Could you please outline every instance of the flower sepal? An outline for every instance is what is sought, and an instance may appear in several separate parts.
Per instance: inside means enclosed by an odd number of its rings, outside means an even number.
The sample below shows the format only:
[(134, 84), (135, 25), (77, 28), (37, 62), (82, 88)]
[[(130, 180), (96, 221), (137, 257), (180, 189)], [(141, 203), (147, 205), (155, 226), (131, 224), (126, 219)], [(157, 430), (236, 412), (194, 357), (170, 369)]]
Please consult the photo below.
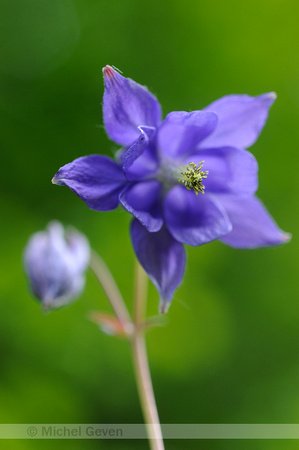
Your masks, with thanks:
[(124, 322), (113, 316), (109, 314), (102, 312), (94, 311), (89, 314), (89, 319), (97, 325), (103, 333), (111, 336), (115, 336), (121, 338), (131, 338), (137, 333), (143, 333), (148, 331), (159, 326), (165, 326), (168, 322), (165, 316), (154, 316), (149, 318), (142, 323), (137, 327), (131, 322)]
[(124, 322), (113, 316), (109, 314), (96, 311), (94, 311), (89, 314), (89, 319), (93, 322), (97, 324), (101, 331), (108, 335), (116, 336), (122, 338), (131, 337), (134, 333), (135, 328), (133, 323), (129, 322)]

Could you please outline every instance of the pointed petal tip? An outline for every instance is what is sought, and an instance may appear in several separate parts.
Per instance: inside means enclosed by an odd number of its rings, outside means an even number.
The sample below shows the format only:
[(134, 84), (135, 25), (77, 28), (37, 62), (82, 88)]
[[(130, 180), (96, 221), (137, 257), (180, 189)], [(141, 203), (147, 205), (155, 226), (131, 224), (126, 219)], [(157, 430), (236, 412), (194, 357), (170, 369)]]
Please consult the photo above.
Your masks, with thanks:
[(119, 76), (118, 72), (112, 67), (108, 65), (107, 65), (102, 69), (104, 78), (104, 82), (106, 89), (107, 89), (112, 86), (115, 85), (116, 79), (117, 81), (117, 76)]
[(278, 95), (274, 92), (270, 92), (269, 94), (268, 92), (268, 98), (273, 99), (273, 101), (276, 100), (277, 96)]
[(57, 174), (52, 178), (51, 183), (55, 185), (63, 185), (63, 183), (61, 179), (57, 176)]
[(292, 235), (291, 233), (283, 232), (281, 235), (281, 239), (282, 243), (287, 243), (292, 239)]
[(120, 75), (121, 73), (121, 71), (114, 66), (106, 65), (102, 70), (104, 78), (104, 81), (107, 83), (111, 83), (116, 81)]
[(266, 103), (270, 106), (272, 106), (272, 105), (277, 98), (277, 94), (274, 92), (270, 92), (266, 94), (265, 93), (263, 97)]
[(165, 314), (167, 313), (170, 306), (170, 302), (165, 300), (166, 299), (161, 298), (159, 304), (159, 313), (161, 314)]
[(112, 79), (114, 75), (114, 70), (111, 66), (107, 65), (102, 69), (102, 70), (104, 77), (106, 77)]

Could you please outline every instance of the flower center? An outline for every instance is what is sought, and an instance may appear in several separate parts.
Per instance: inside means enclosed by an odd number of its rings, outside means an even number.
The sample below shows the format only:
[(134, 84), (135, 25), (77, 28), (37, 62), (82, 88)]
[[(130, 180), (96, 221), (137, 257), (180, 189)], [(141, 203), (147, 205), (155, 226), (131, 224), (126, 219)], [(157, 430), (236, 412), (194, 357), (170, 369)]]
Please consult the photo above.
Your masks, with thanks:
[(197, 166), (194, 162), (190, 162), (188, 165), (184, 167), (185, 171), (179, 174), (178, 182), (182, 184), (189, 190), (193, 189), (196, 195), (199, 193), (204, 193), (205, 186), (202, 184), (202, 180), (206, 178), (209, 172), (201, 170), (203, 166), (204, 161), (201, 161)]
[(201, 170), (203, 166), (204, 161), (201, 161), (197, 164), (191, 161), (188, 165), (184, 164), (177, 164), (170, 160), (164, 159), (161, 163), (158, 171), (153, 178), (157, 179), (163, 186), (165, 193), (170, 189), (179, 183), (184, 185), (188, 190), (193, 190), (197, 196), (199, 192), (200, 193), (204, 193), (205, 186), (202, 184), (202, 180), (206, 178), (209, 172)]

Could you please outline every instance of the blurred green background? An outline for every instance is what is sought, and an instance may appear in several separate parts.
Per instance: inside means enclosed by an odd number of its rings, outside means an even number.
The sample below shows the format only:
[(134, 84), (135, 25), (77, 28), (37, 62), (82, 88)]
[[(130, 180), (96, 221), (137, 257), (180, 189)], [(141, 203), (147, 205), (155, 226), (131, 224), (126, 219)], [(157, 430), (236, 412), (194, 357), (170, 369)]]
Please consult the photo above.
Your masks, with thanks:
[[(0, 401), (0, 423), (143, 423), (127, 342), (104, 335), (87, 318), (88, 310), (110, 310), (92, 274), (88, 273), (86, 291), (72, 306), (44, 315), (29, 293), (22, 267), (22, 253), (29, 236), (53, 219), (72, 225), (87, 235), (93, 248), (99, 252), (112, 270), (130, 308), (133, 288), (134, 257), (128, 233), (130, 218), (122, 209), (107, 214), (92, 211), (68, 189), (51, 185), (51, 179), (59, 167), (80, 156), (95, 153), (113, 155), (117, 148), (104, 134), (101, 106), (103, 90), (101, 67), (114, 64), (127, 76), (148, 87), (160, 99), (164, 115), (171, 111), (200, 109), (221, 96), (232, 93), (258, 94), (276, 90), (278, 98), (271, 110), (268, 122), (258, 141), (251, 150), (259, 161), (260, 185), (258, 193), (281, 228), (294, 234), (291, 243), (282, 247), (254, 250), (235, 250), (217, 242), (198, 248), (188, 248), (188, 266), (183, 285), (176, 293), (168, 315), (168, 325), (150, 332), (147, 338), (150, 362), (161, 423), (299, 423), (298, 378), (298, 199), (295, 187), (298, 176), (299, 67), (298, 54), (298, 0), (227, 0), (171, 0), (0, 0), (0, 50), (1, 204)], [(166, 441), (166, 449), (296, 449), (296, 441), (214, 441)], [(77, 441), (42, 441), (43, 448), (68, 449), (92, 448), (103, 449), (147, 449), (147, 441)], [(40, 449), (39, 440), (7, 441), (6, 449)], [(150, 285), (148, 314), (157, 314), (158, 294)]]

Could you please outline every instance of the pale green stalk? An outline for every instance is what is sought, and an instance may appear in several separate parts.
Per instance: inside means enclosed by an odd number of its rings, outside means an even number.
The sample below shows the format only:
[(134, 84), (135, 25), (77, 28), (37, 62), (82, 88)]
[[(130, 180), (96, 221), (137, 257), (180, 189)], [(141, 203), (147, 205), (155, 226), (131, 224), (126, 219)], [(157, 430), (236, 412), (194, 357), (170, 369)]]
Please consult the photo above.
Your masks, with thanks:
[(131, 325), (131, 319), (122, 296), (114, 279), (110, 271), (103, 260), (101, 258), (96, 252), (92, 251), (90, 259), (90, 267), (93, 272), (97, 278), (103, 289), (118, 319), (124, 324)]
[(164, 450), (163, 438), (151, 379), (145, 342), (145, 316), (146, 310), (147, 288), (148, 281), (147, 276), (137, 261), (136, 267), (133, 317), (133, 323), (116, 283), (110, 271), (98, 254), (92, 251), (90, 261), (90, 268), (94, 273), (102, 287), (118, 319), (123, 325), (125, 330), (130, 330), (129, 337), (131, 343), (131, 347), (137, 386), (151, 450)]
[(146, 302), (147, 292), (147, 284), (148, 280), (144, 271), (138, 262), (136, 268), (134, 307), (134, 311), (133, 322), (135, 326), (135, 332), (131, 339), (132, 354), (138, 391), (145, 422), (149, 439), (151, 450), (164, 450), (163, 438), (153, 389), (148, 361), (143, 326), (145, 319)]

